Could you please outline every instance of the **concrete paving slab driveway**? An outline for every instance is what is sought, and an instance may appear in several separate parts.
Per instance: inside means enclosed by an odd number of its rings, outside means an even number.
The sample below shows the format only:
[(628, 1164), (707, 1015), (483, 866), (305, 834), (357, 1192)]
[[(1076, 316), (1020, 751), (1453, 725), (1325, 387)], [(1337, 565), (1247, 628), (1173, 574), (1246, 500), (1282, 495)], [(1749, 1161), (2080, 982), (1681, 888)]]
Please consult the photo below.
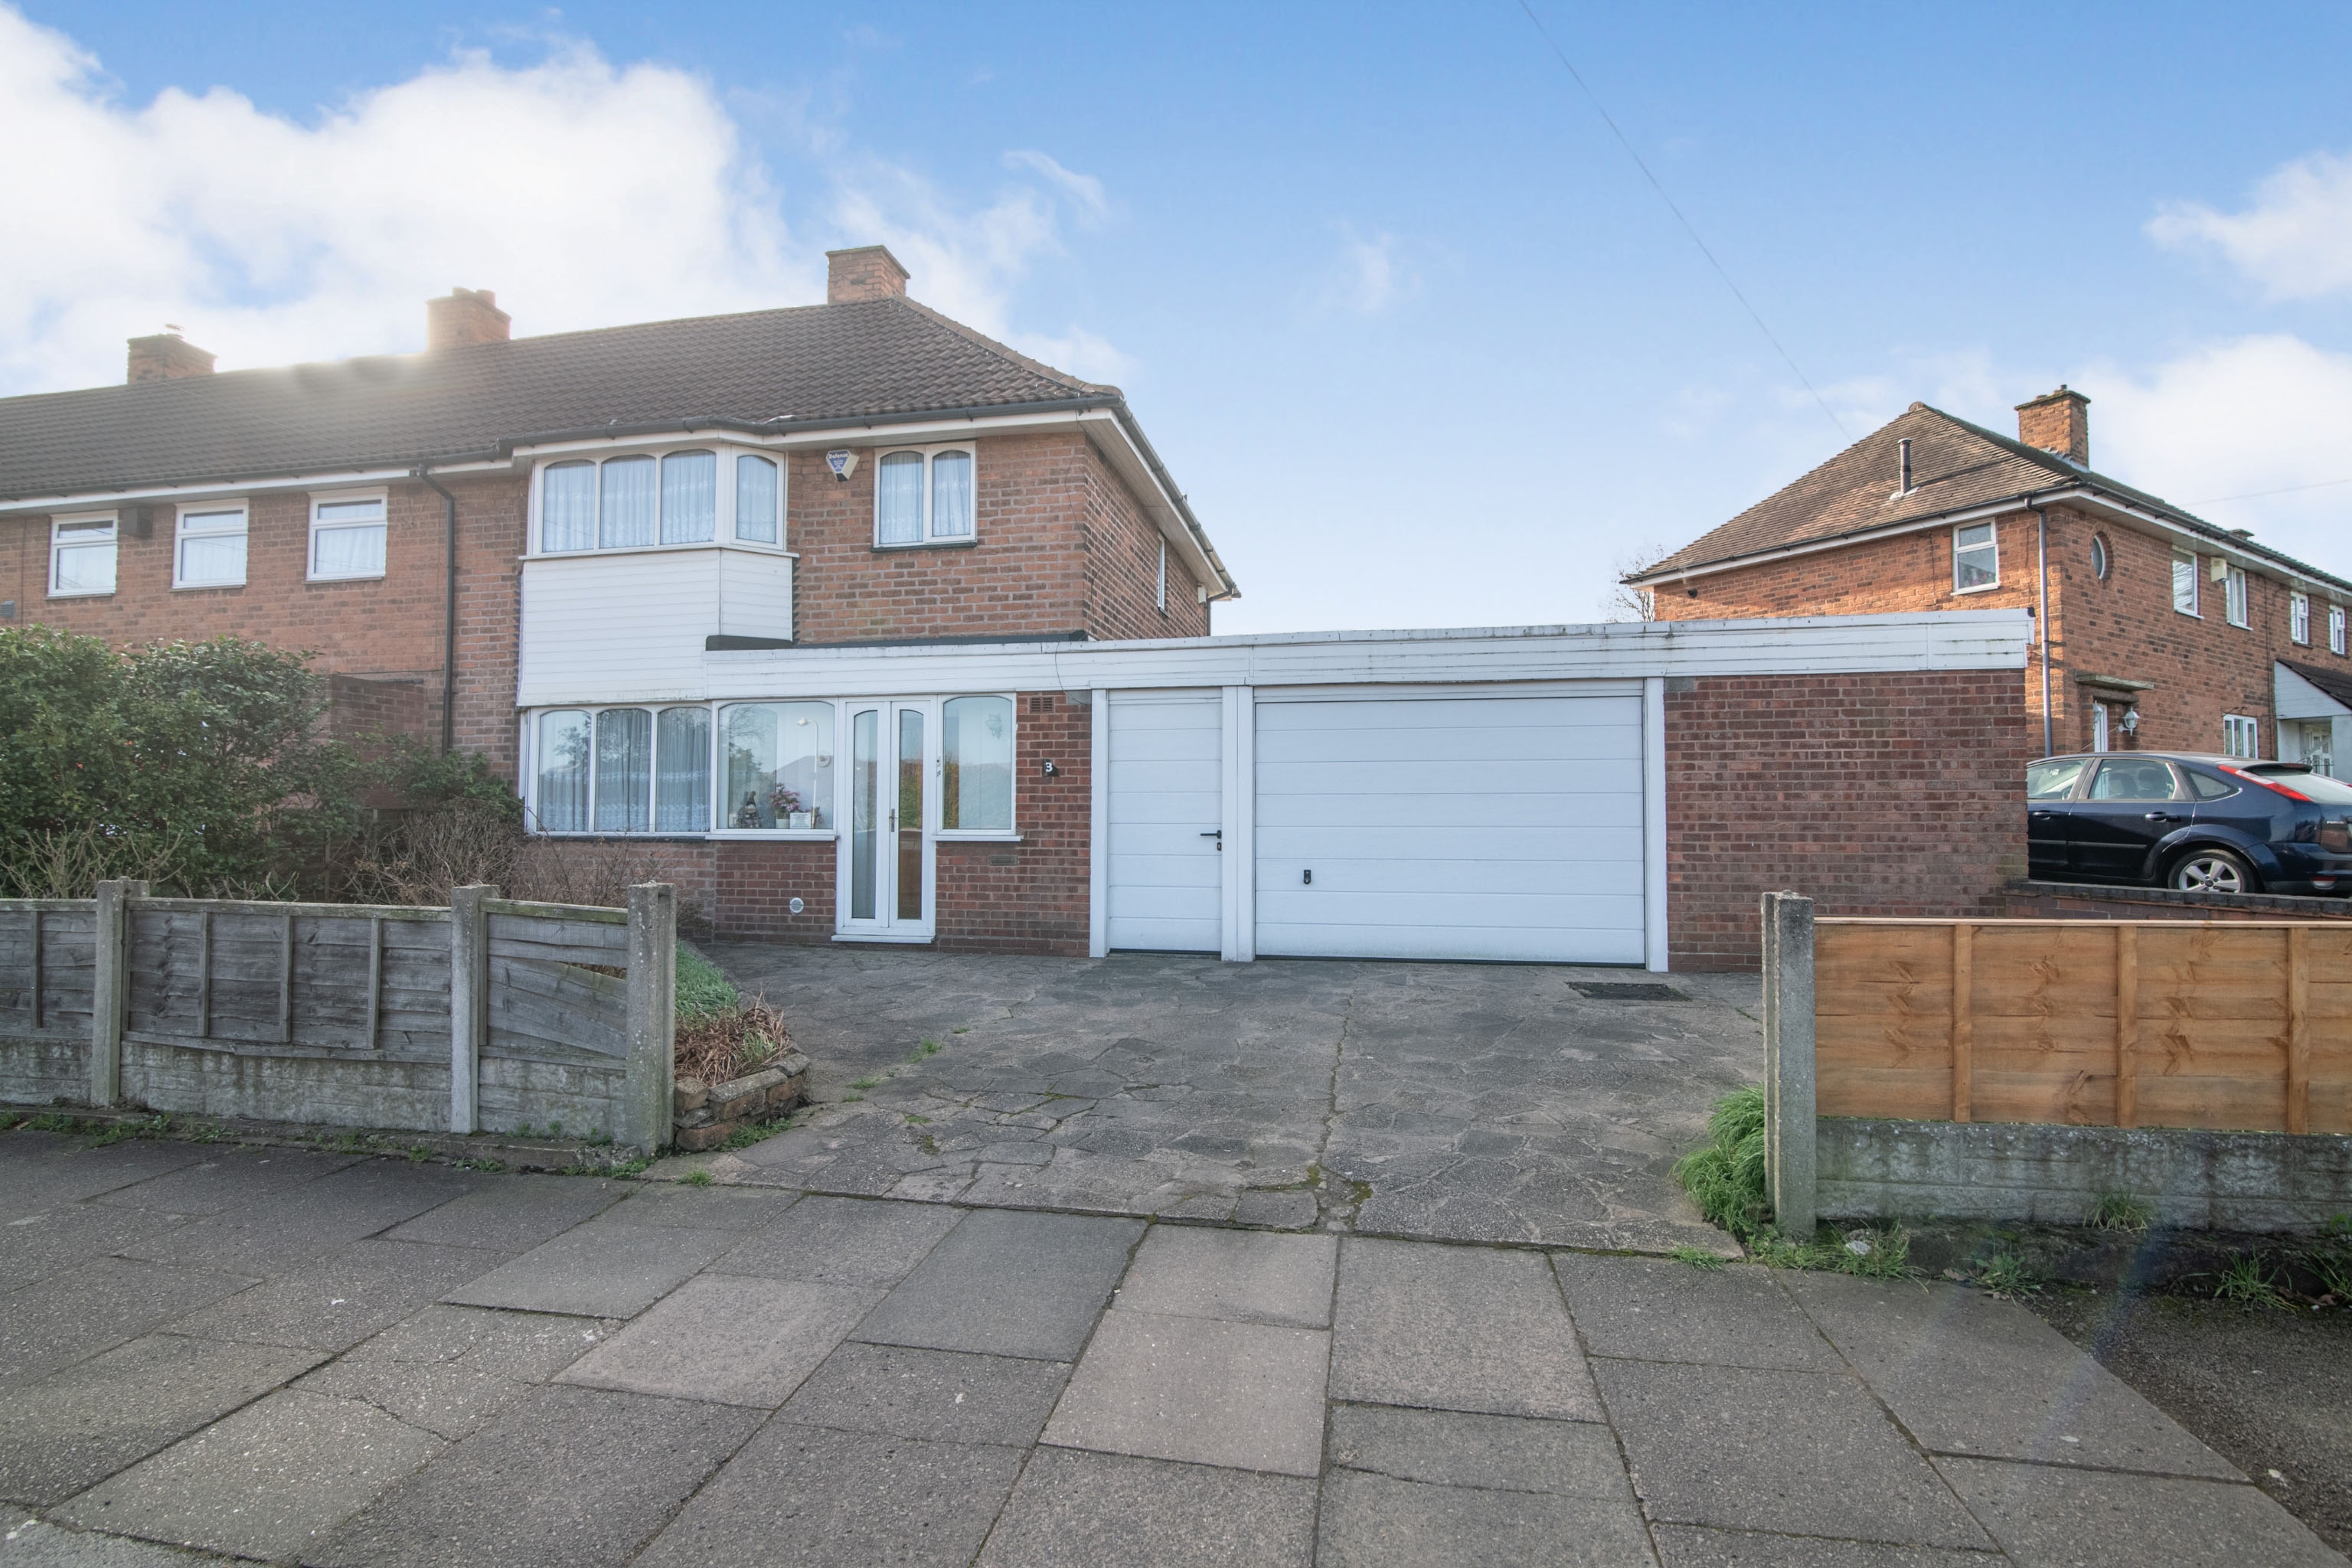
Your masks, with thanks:
[[(673, 1185), (579, 1206), (580, 1223), (509, 1263), (502, 1248), (551, 1220), (545, 1183), (487, 1173), (422, 1216), (383, 1203), (378, 1231), (265, 1277), (142, 1297), (138, 1338), (53, 1344), (65, 1364), (0, 1387), (0, 1564), (190, 1564), (221, 1552), (343, 1568), (445, 1564), (951, 1565), (961, 1568), (1595, 1564), (1942, 1568), (2337, 1563), (2296, 1519), (2144, 1405), (2099, 1393), (2097, 1367), (2018, 1306), (1947, 1286), (1873, 1284), (1517, 1247), (1207, 1228), (1151, 1220)], [(496, 1304), (430, 1302), (425, 1281), (392, 1283), (386, 1260), (415, 1255), (489, 1272), (459, 1291)], [(317, 1182), (254, 1195), (237, 1212), (255, 1231), (317, 1214)], [(375, 1162), (320, 1179), (413, 1194), (404, 1163)], [(0, 1132), (0, 1193), (17, 1162), (56, 1159), (40, 1142)], [(369, 1298), (358, 1320), (317, 1313), (317, 1293), (353, 1289)], [(2087, 1464), (2029, 1439), (2055, 1416)], [(65, 1221), (110, 1212), (100, 1185), (61, 1208)], [(27, 1312), (53, 1280), (9, 1291), (0, 1315)], [(345, 1349), (354, 1322), (398, 1320)]]
[(1671, 1182), (1672, 1162), (1700, 1137), (1711, 1100), (1761, 1072), (1756, 981), (1751, 976), (1675, 975), (1669, 1002), (1586, 997), (1576, 985), (1622, 972), (1552, 966), (1278, 961), (1237, 965), (1183, 956), (1120, 954), (1103, 960), (977, 957), (718, 942), (709, 949), (739, 984), (780, 1006), (809, 1055), (818, 1110), (792, 1132), (740, 1152), (697, 1158), (720, 1180), (854, 1195), (1195, 1219), (1275, 1227), (1667, 1252), (1678, 1245), (1726, 1249)]

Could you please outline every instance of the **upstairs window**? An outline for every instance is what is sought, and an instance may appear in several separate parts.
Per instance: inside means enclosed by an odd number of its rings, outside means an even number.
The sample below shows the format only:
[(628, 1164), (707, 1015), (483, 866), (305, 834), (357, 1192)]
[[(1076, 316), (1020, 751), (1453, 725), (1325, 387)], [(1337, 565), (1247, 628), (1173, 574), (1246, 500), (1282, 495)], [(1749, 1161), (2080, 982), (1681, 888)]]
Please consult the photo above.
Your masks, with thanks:
[(716, 454), (709, 450), (666, 454), (661, 460), (660, 539), (662, 543), (698, 543), (715, 541), (718, 510)]
[(240, 507), (181, 511), (178, 516), (174, 576), (174, 587), (238, 586), (246, 582), (247, 531), (247, 512)]
[(2226, 617), (2230, 625), (2242, 627), (2250, 626), (2250, 596), (2247, 577), (2242, 567), (2229, 566), (2224, 576)]
[(2258, 719), (2250, 716), (2224, 715), (2224, 754), (2232, 758), (2253, 760), (2261, 757)]
[(385, 575), (387, 499), (382, 497), (313, 499), (308, 576), (313, 581), (376, 578)]
[(968, 447), (896, 451), (884, 454), (876, 466), (876, 545), (901, 546), (972, 539), (975, 528), (973, 454)]
[(1954, 529), (1953, 539), (1954, 593), (1967, 593), (1998, 586), (1999, 579), (1997, 543), (1994, 525), (1990, 522)]
[(49, 593), (52, 597), (110, 594), (115, 591), (117, 566), (117, 515), (110, 513), (102, 516), (57, 519), (53, 524)]
[(2339, 655), (2347, 654), (2347, 614), (2343, 606), (2330, 605), (2327, 615), (2328, 640), (2331, 652)]
[(744, 453), (737, 458), (735, 536), (740, 541), (769, 544), (780, 542), (780, 490), (778, 464), (767, 458)]
[(2200, 615), (2197, 557), (2191, 553), (2176, 552), (2172, 563), (2172, 582), (2173, 605), (2177, 612), (2191, 616)]
[(2290, 595), (2290, 639), (2295, 644), (2307, 646), (2310, 641), (2310, 601), (2308, 595), (2300, 592)]
[(607, 460), (600, 465), (597, 544), (605, 549), (651, 545), (656, 542), (657, 499), (655, 459), (649, 457), (630, 457)]

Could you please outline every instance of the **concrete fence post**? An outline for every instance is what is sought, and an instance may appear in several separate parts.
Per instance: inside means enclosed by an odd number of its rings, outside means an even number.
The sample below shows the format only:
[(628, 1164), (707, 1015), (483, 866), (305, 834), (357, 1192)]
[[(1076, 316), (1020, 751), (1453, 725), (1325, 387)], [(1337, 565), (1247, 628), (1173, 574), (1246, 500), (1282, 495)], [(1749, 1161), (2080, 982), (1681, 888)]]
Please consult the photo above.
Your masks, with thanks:
[(453, 889), (450, 913), (450, 1131), (467, 1135), (479, 1130), (478, 1090), (479, 1060), (488, 1035), (489, 975), (487, 903), (499, 893), (494, 885), (474, 885)]
[(620, 1125), (615, 1131), (615, 1142), (651, 1154), (669, 1142), (674, 1079), (677, 905), (675, 889), (669, 884), (647, 883), (628, 889), (627, 1052)]
[(1780, 1233), (1797, 1241), (1810, 1241), (1816, 1227), (1816, 1066), (1815, 1062), (1814, 900), (1790, 891), (1763, 894), (1764, 987), (1767, 1121), (1766, 1139), (1768, 1192)]
[(121, 1096), (122, 1041), (128, 1009), (129, 904), (131, 900), (148, 896), (148, 884), (141, 879), (100, 880), (96, 887), (93, 936), (92, 1033), (89, 1063), (89, 1103), (101, 1107), (114, 1104)]

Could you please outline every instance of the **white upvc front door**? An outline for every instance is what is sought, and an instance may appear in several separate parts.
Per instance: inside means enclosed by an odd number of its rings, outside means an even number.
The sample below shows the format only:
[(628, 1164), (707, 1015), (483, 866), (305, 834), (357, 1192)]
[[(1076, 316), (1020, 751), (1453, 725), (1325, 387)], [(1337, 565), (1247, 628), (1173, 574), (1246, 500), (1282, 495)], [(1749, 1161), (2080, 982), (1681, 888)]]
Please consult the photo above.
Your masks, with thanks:
[(842, 825), (837, 929), (842, 935), (877, 940), (925, 941), (935, 933), (935, 835), (938, 816), (937, 793), (931, 786), (938, 731), (936, 702), (861, 699), (846, 704), (842, 752), (848, 761), (840, 785), (845, 794), (835, 818)]

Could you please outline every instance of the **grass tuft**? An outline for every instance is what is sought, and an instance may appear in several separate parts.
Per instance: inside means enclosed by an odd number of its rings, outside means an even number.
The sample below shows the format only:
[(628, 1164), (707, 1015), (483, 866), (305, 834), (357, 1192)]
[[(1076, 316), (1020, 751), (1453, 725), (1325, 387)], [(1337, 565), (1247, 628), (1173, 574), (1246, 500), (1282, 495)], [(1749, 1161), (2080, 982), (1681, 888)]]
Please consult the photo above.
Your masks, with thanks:
[(2259, 1254), (2238, 1255), (2215, 1279), (2214, 1299), (2232, 1304), (2282, 1309), (2289, 1305), (2281, 1289), (2283, 1277)]
[(740, 993), (717, 965), (688, 947), (680, 946), (676, 952), (676, 1014), (682, 1024), (702, 1016), (721, 1014), (740, 1004)]
[(2003, 1250), (1984, 1260), (1979, 1267), (1975, 1278), (1979, 1286), (1997, 1298), (2012, 1299), (2037, 1293), (2042, 1289), (2042, 1282), (2017, 1254)]
[(688, 1173), (680, 1178), (682, 1184), (698, 1187), (708, 1187), (714, 1184), (714, 1179), (708, 1170), (697, 1170)]
[(2096, 1228), (2134, 1233), (2144, 1232), (2149, 1227), (2154, 1213), (2152, 1203), (2122, 1191), (2103, 1191), (2098, 1195), (2090, 1215), (2090, 1224)]
[(1678, 1246), (1669, 1254), (1674, 1260), (1705, 1270), (1718, 1270), (1725, 1267), (1726, 1259), (1719, 1255), (1705, 1249), (1688, 1246)]
[(1677, 1162), (1673, 1173), (1707, 1219), (1744, 1243), (1753, 1242), (1766, 1228), (1770, 1213), (1766, 1185), (1765, 1148), (1766, 1100), (1760, 1087), (1742, 1089), (1717, 1100), (1708, 1121), (1708, 1142)]

